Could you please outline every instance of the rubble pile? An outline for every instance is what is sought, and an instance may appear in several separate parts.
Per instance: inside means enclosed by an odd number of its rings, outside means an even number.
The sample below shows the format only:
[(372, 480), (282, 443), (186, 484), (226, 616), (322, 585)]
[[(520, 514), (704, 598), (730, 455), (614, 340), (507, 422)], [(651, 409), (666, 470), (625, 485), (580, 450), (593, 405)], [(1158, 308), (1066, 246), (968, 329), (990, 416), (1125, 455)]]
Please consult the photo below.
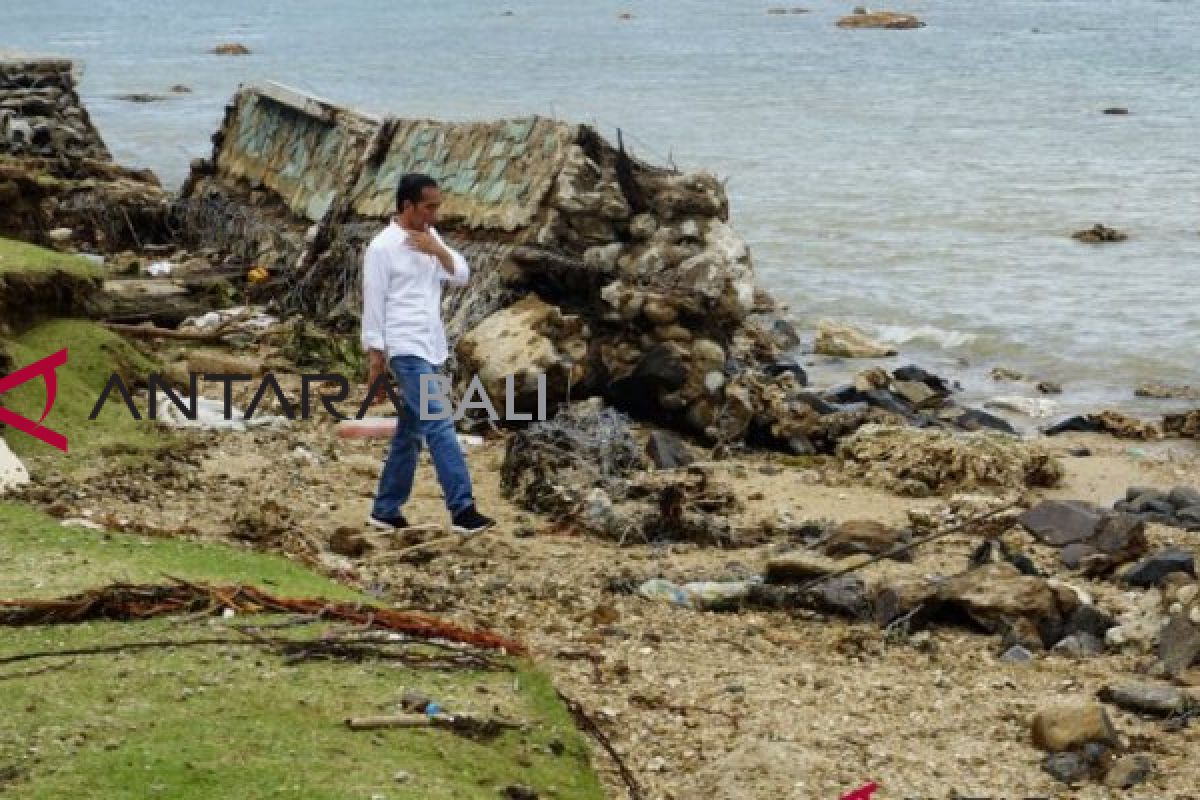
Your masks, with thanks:
[(501, 474), (501, 487), (507, 497), (522, 508), (542, 513), (596, 535), (625, 542), (698, 541), (708, 544), (733, 543), (733, 532), (726, 515), (740, 505), (732, 493), (699, 467), (644, 473), (647, 459), (631, 431), (628, 418), (594, 400), (573, 405), (547, 421), (537, 423), (513, 435), (508, 441)]
[(728, 223), (728, 202), (720, 182), (709, 174), (683, 174), (640, 162), (587, 127), (535, 117), (487, 123), (452, 124), (367, 116), (273, 84), (242, 89), (230, 105), (211, 158), (195, 164), (181, 198), (186, 208), (223, 207), (280, 223), (249, 226), (258, 258), (274, 275), (259, 291), (283, 312), (304, 311), (348, 332), (358, 324), (362, 248), (394, 211), (394, 184), (405, 171), (423, 171), (438, 180), (444, 192), (442, 233), (472, 261), (474, 276), (467, 289), (447, 292), (444, 309), (449, 335), (461, 342), (455, 355), (458, 376), (499, 373), (501, 364), (536, 366), (550, 375), (550, 403), (601, 395), (622, 410), (693, 430), (712, 439), (742, 438), (755, 426), (768, 434), (805, 407), (792, 396), (801, 382), (781, 368), (783, 349), (796, 341), (770, 296), (755, 286), (750, 251)]
[(24, 58), (0, 60), (0, 234), (44, 245), (67, 238), (107, 252), (138, 244), (148, 235), (162, 234), (167, 198), (152, 172), (117, 166), (76, 93), (72, 62), (64, 60)]
[[(799, 453), (833, 452), (839, 439), (868, 422), (908, 422), (961, 430), (1012, 428), (989, 414), (955, 407), (941, 380), (913, 367), (903, 368), (877, 385), (819, 396), (805, 391), (808, 376), (784, 353), (800, 341), (772, 297), (756, 285), (749, 248), (729, 224), (728, 200), (718, 179), (707, 173), (687, 174), (641, 162), (588, 127), (536, 117), (456, 124), (366, 115), (277, 84), (243, 87), (230, 102), (211, 157), (194, 163), (178, 207), (207, 217), (184, 226), (199, 238), (190, 245), (218, 246), (213, 221), (234, 216), (245, 221), (237, 236), (252, 261), (272, 276), (256, 289), (255, 299), (283, 313), (299, 312), (349, 334), (357, 329), (361, 298), (361, 251), (393, 213), (395, 181), (406, 171), (424, 171), (440, 183), (443, 194), (441, 233), (473, 264), (470, 285), (445, 293), (443, 314), (456, 349), (449, 364), (461, 394), (471, 376), (480, 375), (495, 402), (506, 375), (518, 375), (516, 412), (532, 411), (535, 373), (547, 375), (549, 406), (594, 396), (639, 419), (697, 434), (709, 443), (749, 442)], [(821, 341), (843, 353), (861, 354), (866, 344), (850, 330), (826, 322)]]
[(1060, 481), (1063, 473), (1061, 465), (1043, 446), (991, 431), (960, 434), (942, 430), (875, 425), (867, 425), (842, 440), (837, 451), (849, 471), (871, 485), (903, 495), (920, 497), (956, 491), (1019, 489), (1029, 487), (1052, 487)]

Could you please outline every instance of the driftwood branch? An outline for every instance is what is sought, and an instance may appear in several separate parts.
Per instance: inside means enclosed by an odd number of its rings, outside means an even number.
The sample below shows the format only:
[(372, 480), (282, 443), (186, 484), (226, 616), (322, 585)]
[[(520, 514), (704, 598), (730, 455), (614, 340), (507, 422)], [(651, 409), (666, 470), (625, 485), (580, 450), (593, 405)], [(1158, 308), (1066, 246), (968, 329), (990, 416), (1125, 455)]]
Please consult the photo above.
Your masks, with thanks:
[(637, 780), (606, 735), (580, 704), (558, 691), (557, 694), (567, 707), (579, 727), (594, 738), (608, 754), (615, 764), (619, 773), (626, 785), (631, 800), (643, 800), (643, 795)]
[(134, 325), (112, 322), (104, 322), (103, 325), (110, 330), (123, 335), (138, 338), (156, 339), (157, 338), (204, 342), (219, 340), (228, 333), (227, 327), (223, 327), (209, 331), (182, 331), (154, 326)]

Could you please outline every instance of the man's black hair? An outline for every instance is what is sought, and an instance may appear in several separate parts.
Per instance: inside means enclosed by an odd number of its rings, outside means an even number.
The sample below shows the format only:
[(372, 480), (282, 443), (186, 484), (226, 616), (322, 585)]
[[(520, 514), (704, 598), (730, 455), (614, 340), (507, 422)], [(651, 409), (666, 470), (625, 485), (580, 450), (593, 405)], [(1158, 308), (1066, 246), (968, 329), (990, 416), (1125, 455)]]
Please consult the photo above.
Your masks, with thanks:
[(396, 195), (396, 211), (403, 211), (405, 200), (415, 205), (421, 201), (424, 188), (437, 188), (437, 182), (428, 175), (420, 173), (408, 173), (401, 178), (397, 186)]

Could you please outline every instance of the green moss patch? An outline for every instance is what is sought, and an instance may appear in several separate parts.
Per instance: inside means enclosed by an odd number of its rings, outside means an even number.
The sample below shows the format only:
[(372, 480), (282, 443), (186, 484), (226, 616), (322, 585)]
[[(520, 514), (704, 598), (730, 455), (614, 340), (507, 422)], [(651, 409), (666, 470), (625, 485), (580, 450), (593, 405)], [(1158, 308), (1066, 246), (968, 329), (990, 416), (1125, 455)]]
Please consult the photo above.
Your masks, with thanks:
[(0, 335), (12, 335), (45, 318), (60, 316), (85, 316), (98, 306), (103, 284), (97, 267), (83, 258), (50, 250), (10, 239), (0, 238)]
[[(71, 472), (87, 466), (89, 458), (115, 448), (129, 453), (160, 446), (169, 439), (169, 434), (146, 417), (144, 408), (138, 407), (144, 419), (136, 421), (115, 391), (111, 394), (95, 420), (88, 419), (111, 374), (119, 373), (128, 386), (156, 369), (154, 363), (118, 335), (93, 322), (74, 319), (57, 319), (40, 325), (11, 340), (0, 340), (0, 350), (6, 353), (13, 369), (35, 362), (64, 348), (68, 349), (67, 364), (58, 370), (58, 391), (54, 406), (43, 424), (67, 437), (69, 452), (63, 453), (22, 432), (10, 430), (4, 433), (10, 447), (35, 471), (39, 463), (52, 462), (62, 470)], [(28, 418), (38, 420), (44, 408), (46, 396), (44, 381), (35, 378), (0, 396), (0, 404)]]

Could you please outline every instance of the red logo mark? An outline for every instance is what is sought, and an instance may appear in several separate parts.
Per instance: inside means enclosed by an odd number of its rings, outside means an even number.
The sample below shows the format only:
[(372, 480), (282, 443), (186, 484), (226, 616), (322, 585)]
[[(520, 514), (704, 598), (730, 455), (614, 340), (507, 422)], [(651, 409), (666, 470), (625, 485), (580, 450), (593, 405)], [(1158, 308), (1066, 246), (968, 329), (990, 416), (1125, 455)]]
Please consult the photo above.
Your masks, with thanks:
[(840, 800), (871, 800), (871, 796), (879, 789), (878, 784), (874, 782), (870, 782), (861, 787), (841, 796)]
[(46, 391), (46, 405), (40, 418), (35, 422), (0, 406), (0, 423), (5, 423), (64, 452), (68, 450), (66, 437), (59, 433), (41, 424), (52, 408), (57, 395), (57, 368), (65, 364), (67, 360), (67, 349), (65, 348), (38, 361), (21, 368), (0, 379), (0, 394), (39, 376), (44, 379)]

